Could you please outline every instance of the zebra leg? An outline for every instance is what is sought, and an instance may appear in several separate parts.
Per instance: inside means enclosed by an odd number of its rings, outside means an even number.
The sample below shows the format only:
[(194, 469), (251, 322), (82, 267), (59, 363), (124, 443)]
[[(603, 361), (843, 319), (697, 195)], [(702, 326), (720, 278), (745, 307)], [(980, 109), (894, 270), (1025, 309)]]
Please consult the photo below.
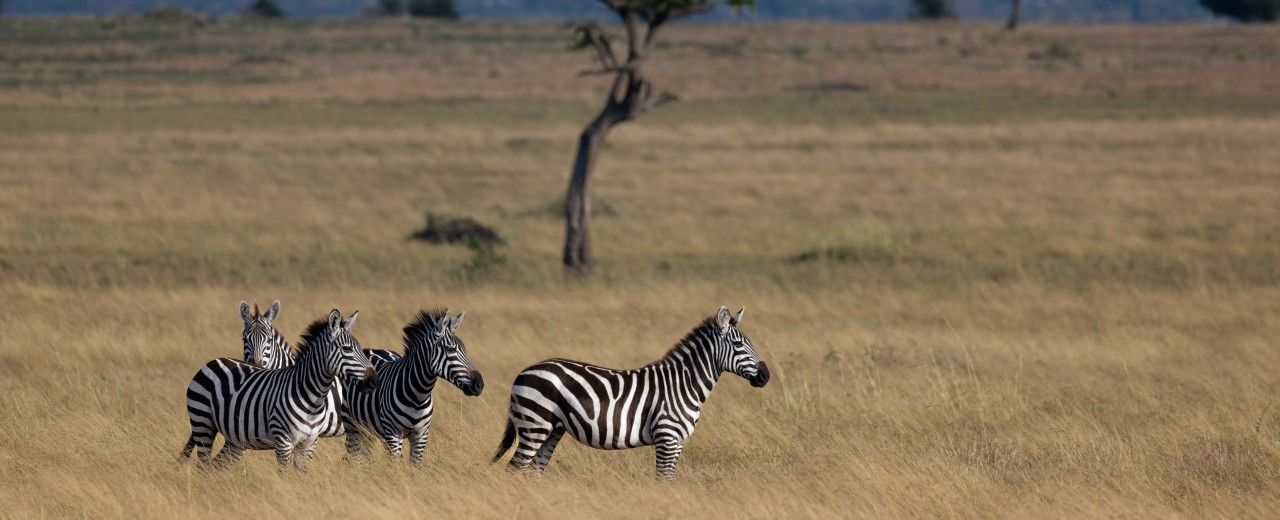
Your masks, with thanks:
[(195, 446), (194, 434), (189, 438), (183, 449), (179, 458), (179, 462), (182, 462), (188, 459)]
[(197, 440), (196, 435), (193, 433), (189, 438), (180, 455), (179, 462), (186, 462), (194, 450), (201, 464), (206, 464), (210, 462), (210, 455), (212, 447), (212, 443), (203, 443)]
[(517, 428), (518, 443), (514, 454), (508, 465), (509, 469), (526, 472), (531, 469), (534, 456), (549, 437), (551, 429), (544, 427)]
[(409, 433), (410, 453), (409, 461), (411, 464), (418, 465), (422, 462), (428, 442), (429, 430), (425, 428), (420, 431), (412, 431)]
[(368, 463), (367, 442), (368, 435), (358, 428), (348, 425), (346, 428), (346, 444), (349, 457), (358, 464), (364, 464)]
[(399, 459), (402, 457), (403, 439), (399, 434), (388, 434), (383, 436), (384, 443), (391, 457), (395, 459)]
[(218, 468), (226, 468), (240, 459), (245, 449), (226, 442), (217, 455), (212, 461), (213, 465)]
[(557, 428), (550, 433), (542, 445), (538, 450), (533, 464), (534, 469), (539, 472), (543, 472), (548, 465), (556, 447), (565, 432), (564, 428)]
[(278, 436), (275, 440), (275, 449), (277, 461), (281, 468), (289, 466), (295, 466), (294, 459), (294, 443), (289, 439)]
[(655, 444), (656, 452), (656, 475), (659, 480), (668, 481), (672, 480), (674, 476), (676, 467), (682, 448), (682, 442), (674, 437), (667, 437), (665, 436), (657, 439)]
[(303, 440), (301, 447), (301, 462), (309, 461), (314, 455), (317, 443), (318, 436)]
[(189, 410), (191, 433), (189, 438), (181, 453), (180, 460), (185, 461), (193, 450), (196, 452), (200, 463), (205, 464), (209, 463), (213, 446), (217, 433), (211, 426), (211, 421)]

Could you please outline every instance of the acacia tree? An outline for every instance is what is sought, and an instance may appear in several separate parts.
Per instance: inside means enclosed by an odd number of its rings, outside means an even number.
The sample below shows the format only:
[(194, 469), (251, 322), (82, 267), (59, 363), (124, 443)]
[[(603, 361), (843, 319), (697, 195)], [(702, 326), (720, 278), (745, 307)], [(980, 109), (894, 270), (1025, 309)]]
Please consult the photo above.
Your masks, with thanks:
[[(563, 257), (564, 268), (574, 273), (589, 274), (594, 264), (590, 246), (589, 223), (591, 209), (590, 194), (590, 177), (607, 134), (613, 126), (636, 118), (648, 111), (674, 99), (670, 94), (657, 94), (646, 73), (645, 67), (656, 32), (663, 25), (673, 20), (711, 10), (720, 4), (720, 0), (598, 0), (618, 15), (626, 33), (625, 57), (616, 53), (609, 37), (594, 24), (581, 24), (575, 28), (576, 41), (575, 48), (589, 48), (595, 51), (600, 69), (585, 71), (583, 75), (613, 75), (613, 82), (601, 111), (583, 130), (580, 137), (565, 201), (566, 233)], [(754, 6), (756, 0), (727, 0), (727, 4), (736, 8)]]

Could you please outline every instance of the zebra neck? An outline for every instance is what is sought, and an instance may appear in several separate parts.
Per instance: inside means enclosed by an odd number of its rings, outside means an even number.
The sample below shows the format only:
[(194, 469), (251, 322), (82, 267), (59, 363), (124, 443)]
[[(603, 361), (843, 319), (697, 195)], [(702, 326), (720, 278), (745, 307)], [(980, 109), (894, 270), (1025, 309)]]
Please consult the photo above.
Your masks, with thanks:
[(296, 364), (296, 354), (292, 347), (279, 331), (275, 331), (273, 340), (274, 354), (271, 360), (271, 366), (267, 368), (283, 368)]
[(693, 406), (698, 410), (717, 382), (721, 372), (717, 367), (713, 353), (709, 347), (702, 342), (686, 342), (674, 348), (660, 361), (651, 367), (661, 372), (666, 372), (669, 377), (659, 377), (659, 381), (669, 381), (679, 388)]
[(407, 353), (404, 360), (406, 364), (403, 371), (398, 379), (401, 385), (401, 394), (407, 396), (416, 404), (422, 404), (431, 400), (434, 387), (437, 377), (430, 368), (430, 357), (426, 351), (426, 347), (420, 347)]
[(307, 349), (298, 357), (294, 366), (283, 369), (291, 372), (290, 376), (298, 386), (304, 390), (303, 401), (313, 411), (323, 407), (326, 403), (327, 397), (337, 378), (337, 369), (326, 354), (325, 349), (319, 346), (315, 346)]

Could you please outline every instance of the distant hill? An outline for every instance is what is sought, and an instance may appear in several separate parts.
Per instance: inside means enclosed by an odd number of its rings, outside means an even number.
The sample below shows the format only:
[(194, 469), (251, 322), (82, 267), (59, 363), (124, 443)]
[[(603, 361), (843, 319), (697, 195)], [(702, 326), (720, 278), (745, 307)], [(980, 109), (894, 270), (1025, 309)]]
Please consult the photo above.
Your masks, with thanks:
[[(1028, 22), (1107, 23), (1166, 23), (1207, 21), (1212, 19), (1208, 12), (1199, 6), (1198, 0), (1023, 0), (1023, 20)], [(726, 7), (703, 16), (708, 21), (742, 18), (750, 20), (821, 20), (847, 22), (900, 20), (906, 16), (910, 4), (909, 0), (760, 0), (754, 12), (736, 13)], [(140, 13), (155, 6), (169, 4), (200, 12), (223, 16), (237, 13), (250, 0), (1, 0), (6, 15), (25, 16), (102, 15), (124, 12)], [(465, 18), (503, 20), (568, 20), (588, 18), (607, 18), (610, 14), (594, 0), (457, 0), (457, 6)], [(290, 17), (309, 18), (357, 17), (367, 8), (376, 5), (375, 0), (277, 0)], [(1007, 14), (1010, 0), (956, 0), (955, 5), (961, 19), (976, 20), (1002, 20)]]

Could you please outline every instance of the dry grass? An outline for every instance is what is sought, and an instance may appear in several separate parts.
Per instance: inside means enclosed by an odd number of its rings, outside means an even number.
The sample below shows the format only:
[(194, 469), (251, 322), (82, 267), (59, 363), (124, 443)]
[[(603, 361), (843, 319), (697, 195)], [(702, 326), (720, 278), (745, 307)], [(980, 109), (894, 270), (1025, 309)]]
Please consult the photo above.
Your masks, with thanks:
[[(98, 20), (7, 20), (0, 41), (0, 106), (132, 106), (225, 103), (393, 103), (428, 100), (508, 99), (566, 100), (596, 104), (609, 79), (580, 80), (576, 73), (593, 66), (590, 54), (565, 52), (571, 31), (555, 24), (462, 24), (396, 20), (360, 21), (218, 22), (203, 28), (177, 23)], [(691, 25), (664, 28), (656, 47), (662, 62), (651, 71), (661, 86), (689, 100), (770, 97), (781, 93), (813, 95), (870, 90), (874, 92), (977, 92), (1115, 95), (1199, 94), (1264, 96), (1280, 86), (1274, 71), (1280, 63), (1272, 27), (1170, 26), (1030, 26), (1011, 35), (995, 24), (752, 24), (715, 26)]]
[[(1272, 95), (1277, 67), (1198, 53), (1196, 42), (1263, 56), (1268, 28), (1036, 28), (994, 41), (991, 28), (966, 25), (843, 27), (771, 26), (672, 29), (668, 79), (695, 98), (615, 131), (594, 188), (617, 214), (595, 222), (601, 273), (589, 282), (565, 281), (556, 265), (563, 224), (548, 209), (562, 193), (575, 135), (590, 114), (594, 86), (568, 79), (584, 57), (556, 55), (555, 27), (423, 25), (457, 52), (306, 54), (301, 50), (252, 65), (274, 81), (263, 85), (143, 79), (0, 90), (0, 267), (0, 476), (5, 515), (106, 517), (228, 515), (551, 516), (1164, 517), (1266, 517), (1280, 507), (1280, 352), (1280, 121)], [(384, 458), (360, 468), (343, 461), (341, 440), (324, 440), (310, 474), (277, 473), (270, 453), (251, 453), (234, 470), (207, 473), (174, 461), (187, 433), (182, 389), (201, 362), (239, 353), (238, 301), (284, 301), (280, 328), (290, 335), (332, 307), (363, 312), (356, 332), (367, 346), (396, 346), (400, 326), (420, 307), (443, 305), (469, 313), (461, 332), (491, 387), (478, 399), (442, 387), (426, 469), (411, 470)], [(562, 355), (625, 368), (650, 361), (720, 304), (748, 306), (745, 327), (776, 375), (762, 391), (727, 375), (712, 397), (671, 485), (652, 482), (652, 449), (602, 453), (566, 441), (543, 477), (525, 480), (486, 463), (500, 438), (508, 380), (531, 361)], [(120, 63), (58, 62), (89, 50), (69, 32), (36, 46), (57, 24), (3, 22), (8, 74), (118, 70)], [(419, 28), (398, 22), (270, 28), (229, 25), (200, 31), (162, 26), (202, 42), (360, 41)], [(503, 234), (505, 262), (476, 270), (467, 250), (405, 241), (427, 212), (474, 216)], [(712, 52), (748, 32), (768, 36), (755, 45), (851, 46), (902, 39), (906, 51), (842, 59), (824, 51), (790, 57)], [(125, 24), (105, 48), (140, 56), (127, 67), (227, 69), (240, 51), (155, 58)], [(1025, 54), (1056, 39), (1079, 51), (1080, 66), (1038, 67)], [(1104, 46), (1121, 41), (1113, 53), (1163, 64), (1111, 76), (1103, 67)], [(855, 70), (871, 93), (794, 90), (792, 86), (848, 79)], [(964, 33), (984, 43), (986, 70), (953, 54)], [(520, 35), (531, 38), (521, 62), (484, 43)], [(742, 86), (709, 79), (717, 69), (760, 81)], [(405, 60), (415, 64), (456, 60), (457, 68), (394, 67)], [(465, 93), (482, 101), (425, 102)], [(903, 81), (918, 66), (932, 79)], [(34, 24), (21, 42), (12, 24)], [(293, 69), (302, 80), (274, 83)], [(490, 67), (499, 74), (466, 83)]]

